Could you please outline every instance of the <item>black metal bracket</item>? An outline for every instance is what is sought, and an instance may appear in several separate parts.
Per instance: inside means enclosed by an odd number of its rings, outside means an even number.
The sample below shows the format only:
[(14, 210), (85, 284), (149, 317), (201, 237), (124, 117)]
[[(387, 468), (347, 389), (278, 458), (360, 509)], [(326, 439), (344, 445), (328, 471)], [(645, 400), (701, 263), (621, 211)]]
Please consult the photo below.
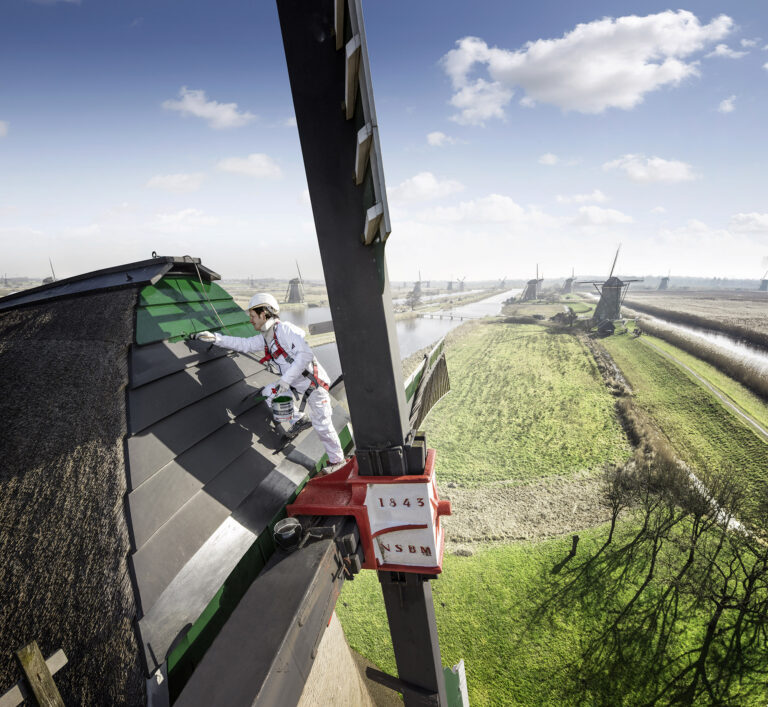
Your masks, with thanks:
[(356, 456), (360, 476), (394, 476), (423, 474), (426, 463), (427, 446), (424, 432), (410, 432), (405, 444), (382, 449), (356, 449)]
[(366, 676), (371, 680), (403, 695), (404, 698), (408, 699), (408, 704), (413, 705), (422, 705), (425, 707), (439, 707), (439, 693), (427, 690), (407, 681), (395, 677), (383, 672), (367, 666), (366, 671)]

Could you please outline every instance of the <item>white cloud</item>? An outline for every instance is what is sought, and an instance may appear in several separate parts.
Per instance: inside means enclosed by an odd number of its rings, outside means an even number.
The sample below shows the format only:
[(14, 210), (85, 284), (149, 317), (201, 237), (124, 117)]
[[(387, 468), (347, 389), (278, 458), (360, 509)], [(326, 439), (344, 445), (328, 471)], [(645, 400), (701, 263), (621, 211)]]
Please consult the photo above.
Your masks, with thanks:
[(706, 57), (719, 57), (737, 59), (745, 56), (749, 52), (738, 51), (731, 49), (725, 44), (718, 44), (715, 49), (706, 55)]
[(427, 141), (430, 146), (437, 147), (441, 147), (447, 144), (452, 144), (456, 142), (454, 138), (452, 138), (444, 133), (439, 131), (427, 133)]
[(767, 70), (768, 72), (768, 62), (763, 65), (763, 69)]
[(0, 121), (0, 138), (7, 136), (9, 129), (9, 123), (6, 121)]
[(738, 213), (732, 216), (730, 222), (730, 228), (735, 231), (746, 233), (768, 233), (768, 213), (750, 212), (752, 213)]
[(558, 156), (552, 153), (545, 153), (539, 157), (538, 162), (543, 165), (552, 166), (556, 164), (560, 161)]
[(147, 182), (146, 187), (165, 190), (179, 193), (196, 191), (200, 188), (204, 179), (203, 173), (179, 173), (175, 174), (155, 175)]
[(753, 47), (757, 45), (758, 41), (757, 39), (741, 39), (740, 44), (742, 47), (749, 48)]
[(582, 206), (578, 209), (578, 213), (574, 220), (574, 224), (579, 225), (586, 225), (597, 226), (621, 224), (633, 223), (634, 219), (630, 216), (620, 211), (613, 209), (607, 209), (592, 205), (587, 206)]
[(253, 153), (244, 158), (233, 157), (224, 159), (218, 162), (216, 166), (218, 170), (259, 178), (280, 178), (282, 175), (282, 171), (279, 166), (272, 158), (265, 154), (261, 153)]
[[(515, 51), (489, 46), (479, 37), (466, 37), (456, 41), (456, 47), (442, 57), (443, 68), (450, 78), (455, 92), (450, 103), (461, 111), (453, 118), (459, 122), (477, 124), (491, 117), (501, 117), (517, 86), (527, 92), (522, 104), (545, 103), (584, 113), (600, 113), (609, 108), (631, 109), (643, 101), (645, 94), (665, 86), (677, 86), (685, 79), (698, 73), (698, 61), (687, 61), (690, 56), (727, 35), (733, 28), (732, 18), (722, 15), (703, 26), (691, 11), (667, 11), (652, 15), (607, 18), (579, 25), (559, 39), (538, 39)], [(477, 65), (486, 66), (488, 79), (471, 76)]]
[(222, 103), (212, 100), (207, 100), (204, 90), (193, 90), (183, 86), (179, 92), (179, 100), (167, 100), (162, 103), (162, 107), (168, 110), (174, 110), (179, 112), (183, 115), (189, 115), (201, 118), (208, 121), (209, 126), (215, 129), (226, 129), (244, 126), (256, 119), (255, 115), (246, 111), (239, 111), (237, 103)]
[(491, 194), (483, 198), (462, 202), (455, 206), (443, 207), (436, 207), (423, 212), (420, 216), (420, 220), (428, 223), (439, 222), (443, 223), (504, 224), (514, 226), (530, 226), (534, 224), (554, 225), (560, 221), (532, 207), (524, 208), (507, 196), (496, 194)]
[(394, 200), (414, 202), (442, 198), (461, 191), (465, 188), (460, 182), (453, 180), (439, 180), (433, 173), (424, 171), (406, 180), (399, 185), (389, 190), (390, 197)]
[(643, 154), (627, 154), (615, 160), (603, 164), (603, 170), (620, 169), (633, 181), (640, 183), (662, 182), (673, 183), (692, 180), (696, 178), (692, 171), (691, 165), (680, 161), (668, 160), (657, 157), (646, 158)]
[(592, 193), (586, 194), (562, 195), (557, 195), (556, 199), (558, 203), (571, 204), (590, 202), (602, 203), (608, 200), (608, 198), (600, 189), (595, 189)]
[(186, 233), (200, 229), (209, 226), (215, 225), (218, 221), (216, 218), (208, 216), (201, 210), (193, 208), (187, 208), (177, 212), (156, 214), (154, 220), (147, 225), (147, 229), (167, 233)]
[(506, 88), (499, 82), (487, 82), (482, 79), (476, 79), (473, 83), (461, 86), (452, 97), (450, 103), (461, 111), (450, 118), (459, 124), (484, 125), (485, 121), (491, 118), (504, 119), (504, 108), (511, 99), (514, 92)]
[(737, 96), (733, 95), (721, 101), (719, 105), (717, 110), (722, 113), (729, 113), (735, 111), (735, 107), (734, 103)]
[(668, 211), (665, 207), (661, 206), (657, 206), (650, 210), (652, 214), (664, 214)]

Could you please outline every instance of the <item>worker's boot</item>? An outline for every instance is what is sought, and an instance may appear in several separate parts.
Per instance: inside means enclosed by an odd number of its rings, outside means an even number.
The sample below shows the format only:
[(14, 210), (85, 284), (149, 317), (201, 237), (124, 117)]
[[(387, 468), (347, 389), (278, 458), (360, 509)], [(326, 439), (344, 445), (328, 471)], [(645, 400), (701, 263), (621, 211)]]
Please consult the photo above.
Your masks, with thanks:
[(285, 433), (285, 437), (292, 439), (296, 437), (299, 433), (308, 428), (311, 427), (311, 422), (308, 416), (305, 413), (301, 418), (294, 423)]

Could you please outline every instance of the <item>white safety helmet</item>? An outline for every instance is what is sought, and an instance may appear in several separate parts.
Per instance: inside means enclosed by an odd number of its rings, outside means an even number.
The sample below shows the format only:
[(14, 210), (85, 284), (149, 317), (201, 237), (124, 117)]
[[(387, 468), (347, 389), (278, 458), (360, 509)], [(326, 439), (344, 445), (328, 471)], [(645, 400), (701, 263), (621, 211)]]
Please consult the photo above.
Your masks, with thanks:
[(251, 298), (248, 307), (249, 310), (259, 307), (264, 307), (275, 316), (279, 314), (279, 305), (275, 297), (268, 293), (256, 293)]

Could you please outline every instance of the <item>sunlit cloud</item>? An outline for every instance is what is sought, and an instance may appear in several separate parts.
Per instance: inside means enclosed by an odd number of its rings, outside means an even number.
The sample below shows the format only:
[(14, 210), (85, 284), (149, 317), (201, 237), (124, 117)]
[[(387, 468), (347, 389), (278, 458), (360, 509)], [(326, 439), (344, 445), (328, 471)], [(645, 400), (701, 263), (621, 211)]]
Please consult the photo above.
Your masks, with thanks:
[(707, 54), (706, 57), (719, 57), (737, 59), (747, 55), (748, 52), (734, 50), (723, 44), (718, 44), (713, 51)]
[(411, 202), (431, 200), (445, 197), (462, 191), (465, 186), (456, 180), (438, 179), (433, 173), (425, 171), (417, 174), (388, 191), (392, 201), (400, 201)]
[(718, 107), (718, 112), (725, 113), (732, 113), (735, 109), (734, 103), (737, 96), (733, 95), (721, 101)]
[(697, 176), (693, 173), (691, 165), (680, 161), (668, 160), (657, 157), (647, 158), (643, 155), (635, 154), (627, 154), (622, 157), (604, 164), (602, 169), (607, 170), (619, 169), (624, 172), (630, 180), (640, 183), (651, 183), (655, 182), (674, 183), (693, 180)]
[(179, 92), (179, 100), (167, 100), (162, 103), (162, 108), (179, 112), (182, 116), (193, 116), (206, 120), (211, 128), (219, 130), (240, 127), (244, 126), (255, 120), (257, 116), (247, 111), (239, 111), (237, 103), (220, 103), (214, 100), (208, 100), (203, 90), (195, 90), (182, 87)]
[(154, 175), (146, 184), (147, 188), (159, 189), (181, 193), (186, 192), (190, 192), (199, 190), (204, 179), (203, 173), (179, 173), (177, 174)]
[(569, 204), (574, 204), (590, 202), (602, 203), (608, 200), (608, 198), (600, 189), (595, 189), (594, 191), (588, 194), (557, 195), (556, 199), (558, 203)]
[(455, 143), (455, 139), (439, 131), (427, 133), (427, 142), (430, 146), (437, 147), (441, 147), (446, 145)]
[(9, 123), (6, 121), (0, 121), (0, 138), (6, 137), (8, 135), (9, 129)]
[(575, 225), (584, 225), (599, 226), (634, 223), (634, 219), (630, 216), (616, 209), (608, 209), (592, 205), (580, 207), (576, 216), (573, 221)]
[(560, 161), (558, 156), (552, 153), (545, 153), (538, 158), (538, 162), (543, 165), (552, 166), (556, 165)]
[(227, 158), (218, 162), (216, 166), (217, 170), (258, 178), (270, 178), (274, 179), (282, 177), (282, 171), (278, 164), (268, 155), (261, 153), (253, 153), (244, 158), (234, 157)]
[[(703, 25), (691, 11), (668, 11), (652, 15), (608, 18), (578, 25), (559, 39), (536, 39), (516, 51), (494, 47), (477, 37), (464, 37), (456, 42), (456, 47), (443, 56), (442, 65), (455, 90), (450, 103), (460, 111), (452, 119), (465, 124), (480, 124), (491, 118), (501, 118), (517, 87), (526, 91), (521, 104), (529, 107), (542, 103), (584, 113), (600, 113), (609, 108), (632, 109), (643, 101), (646, 94), (663, 87), (677, 86), (685, 79), (698, 74), (698, 62), (689, 57), (731, 33), (734, 21), (724, 14)], [(487, 78), (476, 75), (478, 66), (487, 70)]]
[(752, 213), (738, 213), (732, 216), (730, 222), (730, 228), (735, 231), (749, 233), (768, 233), (768, 213), (750, 212)]

